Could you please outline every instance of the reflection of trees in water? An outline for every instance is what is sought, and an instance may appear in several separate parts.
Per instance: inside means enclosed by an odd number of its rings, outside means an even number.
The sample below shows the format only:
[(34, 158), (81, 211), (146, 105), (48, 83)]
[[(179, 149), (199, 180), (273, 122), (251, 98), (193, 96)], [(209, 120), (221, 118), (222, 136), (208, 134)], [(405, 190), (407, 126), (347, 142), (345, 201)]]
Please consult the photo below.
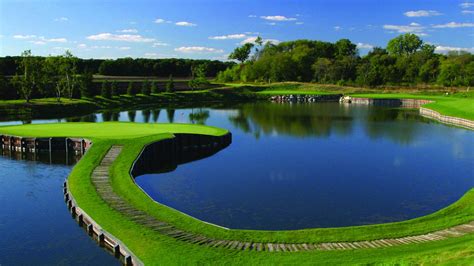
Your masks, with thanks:
[(149, 123), (151, 114), (151, 111), (149, 110), (142, 110), (143, 120), (143, 122), (148, 123)]
[[(419, 115), (417, 110), (409, 109), (374, 107), (369, 107), (367, 110), (367, 119), (365, 119), (365, 127), (367, 136), (373, 139), (380, 138), (388, 138), (400, 144), (410, 144), (417, 135), (421, 134), (420, 124), (415, 122), (426, 122), (427, 120)], [(406, 121), (403, 123), (392, 123), (397, 122)]]
[(167, 113), (168, 122), (171, 123), (175, 122), (174, 121), (175, 111), (175, 109), (166, 109)]
[(320, 104), (277, 104), (271, 103), (263, 104), (249, 104), (242, 106), (237, 115), (229, 118), (230, 122), (235, 126), (248, 133), (252, 133), (257, 136), (262, 133), (265, 134), (271, 134), (275, 133), (301, 137), (312, 136), (329, 136), (332, 132), (342, 135), (348, 135), (352, 130), (352, 123), (347, 122), (353, 119), (341, 105), (332, 103), (328, 104), (324, 103)]
[(136, 111), (128, 111), (128, 118), (130, 122), (135, 122), (136, 115)]
[(80, 120), (82, 122), (95, 122), (97, 121), (97, 117), (96, 114), (89, 114), (91, 115), (82, 116)]
[(151, 111), (152, 115), (152, 118), (153, 122), (157, 122), (159, 118), (160, 112), (162, 110), (158, 109), (155, 109)]
[(191, 123), (195, 124), (195, 123), (203, 125), (205, 124), (210, 115), (208, 110), (204, 110), (201, 108), (200, 108), (196, 111), (195, 112), (193, 108), (191, 112), (189, 115), (189, 119), (191, 122)]
[(112, 121), (112, 112), (108, 111), (104, 111), (102, 114), (102, 120), (105, 121)]
[(107, 122), (108, 121), (118, 121), (120, 116), (120, 114), (119, 112), (109, 111), (104, 111), (102, 114), (102, 120)]

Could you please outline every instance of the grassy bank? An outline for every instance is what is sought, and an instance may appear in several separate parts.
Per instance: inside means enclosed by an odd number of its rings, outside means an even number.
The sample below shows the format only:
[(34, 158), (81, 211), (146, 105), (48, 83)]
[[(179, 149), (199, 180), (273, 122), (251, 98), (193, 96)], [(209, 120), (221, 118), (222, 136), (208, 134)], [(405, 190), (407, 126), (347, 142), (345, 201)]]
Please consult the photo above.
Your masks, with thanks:
[(279, 263), (308, 264), (405, 263), (442, 263), (467, 264), (474, 259), (474, 235), (467, 236), (439, 241), (386, 248), (343, 251), (313, 251), (293, 253), (274, 253), (250, 251), (241, 252), (189, 244), (159, 234), (143, 226), (137, 224), (108, 206), (98, 195), (91, 181), (91, 173), (113, 144), (123, 145), (123, 150), (113, 165), (110, 173), (114, 190), (136, 208), (185, 230), (216, 238), (261, 242), (313, 243), (378, 239), (425, 233), (474, 220), (474, 188), (467, 192), (460, 200), (444, 209), (430, 215), (403, 222), (364, 226), (283, 231), (227, 230), (198, 221), (166, 206), (156, 203), (136, 186), (129, 174), (132, 163), (146, 144), (171, 137), (173, 133), (193, 133), (219, 136), (225, 134), (226, 130), (211, 127), (177, 124), (141, 124), (112, 122), (114, 123), (80, 123), (14, 126), (0, 127), (0, 133), (25, 136), (73, 136), (90, 138), (94, 143), (92, 147), (74, 168), (69, 178), (69, 187), (79, 206), (85, 211), (106, 230), (116, 236), (147, 264), (182, 264), (197, 263), (208, 264), (212, 263), (227, 264), (266, 264)]
[(58, 113), (64, 116), (86, 114), (94, 111), (118, 108), (132, 109), (136, 107), (151, 105), (159, 105), (175, 107), (246, 102), (260, 100), (265, 100), (269, 97), (275, 95), (304, 94), (320, 95), (327, 94), (344, 94), (356, 97), (379, 98), (408, 98), (433, 100), (434, 102), (424, 106), (442, 114), (474, 120), (472, 109), (474, 109), (474, 92), (470, 92), (465, 89), (450, 90), (446, 96), (447, 89), (438, 87), (420, 89), (416, 88), (364, 88), (291, 82), (260, 85), (252, 84), (213, 84), (219, 88), (203, 90), (153, 94), (149, 96), (139, 94), (135, 96), (122, 95), (107, 99), (99, 96), (77, 100), (62, 99), (59, 104), (54, 98), (44, 99), (35, 99), (28, 103), (22, 100), (0, 100), (0, 114), (3, 120), (20, 119), (48, 118), (57, 117)]

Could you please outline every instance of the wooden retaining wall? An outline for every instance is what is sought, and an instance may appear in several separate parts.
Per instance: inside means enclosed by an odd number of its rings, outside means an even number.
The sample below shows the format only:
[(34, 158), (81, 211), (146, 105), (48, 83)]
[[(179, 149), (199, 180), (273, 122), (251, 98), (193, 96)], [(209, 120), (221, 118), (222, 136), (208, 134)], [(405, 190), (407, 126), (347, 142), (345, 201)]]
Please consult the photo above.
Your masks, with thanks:
[(98, 242), (101, 247), (121, 261), (125, 265), (144, 265), (123, 243), (105, 230), (96, 222), (83, 210), (78, 206), (74, 198), (69, 190), (67, 181), (65, 181), (63, 190), (64, 194), (64, 198), (67, 205), (68, 209), (71, 213), (73, 218), (87, 233), (91, 237)]
[(225, 135), (220, 137), (194, 134), (175, 134), (174, 138), (158, 141), (145, 146), (133, 165), (131, 173), (133, 177), (149, 173), (162, 173), (174, 170), (178, 165), (210, 156), (230, 145), (232, 140), (232, 136), (230, 132)]
[(419, 111), (422, 116), (436, 120), (440, 122), (456, 126), (463, 127), (469, 129), (474, 130), (474, 121), (466, 119), (455, 117), (443, 115), (436, 111), (422, 107), (420, 107)]
[(44, 151), (60, 151), (73, 152), (77, 154), (84, 154), (91, 145), (91, 141), (86, 139), (80, 138), (61, 138), (57, 137), (45, 138), (25, 137), (6, 135), (0, 135), (0, 149), (7, 150), (15, 151), (25, 153), (34, 153)]
[(349, 103), (356, 104), (370, 105), (377, 106), (399, 107), (404, 108), (420, 108), (422, 105), (433, 102), (429, 100), (415, 99), (381, 99), (367, 98), (349, 97), (351, 98), (347, 98)]

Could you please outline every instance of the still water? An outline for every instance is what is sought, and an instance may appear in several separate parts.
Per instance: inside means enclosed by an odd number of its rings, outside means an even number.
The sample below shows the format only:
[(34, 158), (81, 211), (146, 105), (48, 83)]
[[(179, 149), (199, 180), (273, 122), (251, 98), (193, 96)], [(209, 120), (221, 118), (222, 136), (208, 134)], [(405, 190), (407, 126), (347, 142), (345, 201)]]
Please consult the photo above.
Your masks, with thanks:
[[(227, 128), (233, 133), (233, 141), (230, 146), (210, 157), (181, 165), (171, 172), (138, 176), (135, 181), (155, 200), (200, 219), (230, 228), (278, 230), (356, 225), (405, 220), (434, 212), (458, 200), (466, 191), (474, 186), (474, 132), (444, 125), (423, 118), (414, 110), (334, 104), (286, 104), (256, 103), (214, 108), (194, 108), (180, 109), (160, 108), (126, 111), (109, 111), (80, 117), (27, 121), (34, 123), (85, 121), (93, 122), (114, 121), (197, 123)], [(95, 244), (70, 217), (64, 204), (61, 185), (74, 162), (51, 164), (48, 158), (41, 161), (14, 160), (6, 154), (0, 158), (0, 184), (3, 190), (0, 198), (0, 264), (109, 264), (118, 262)], [(22, 121), (9, 121), (1, 124), (18, 124)]]
[(177, 110), (175, 117), (182, 123), (195, 116), (206, 117), (202, 122), (230, 129), (233, 135), (233, 143), (227, 148), (211, 157), (182, 165), (172, 172), (139, 176), (135, 181), (155, 200), (200, 219), (230, 228), (275, 230), (358, 225), (406, 220), (431, 213), (456, 201), (469, 189), (474, 187), (474, 133), (467, 130), (441, 125), (420, 117), (416, 111), (362, 106), (347, 106), (331, 103), (327, 104), (280, 105), (276, 104), (249, 104), (230, 110)]

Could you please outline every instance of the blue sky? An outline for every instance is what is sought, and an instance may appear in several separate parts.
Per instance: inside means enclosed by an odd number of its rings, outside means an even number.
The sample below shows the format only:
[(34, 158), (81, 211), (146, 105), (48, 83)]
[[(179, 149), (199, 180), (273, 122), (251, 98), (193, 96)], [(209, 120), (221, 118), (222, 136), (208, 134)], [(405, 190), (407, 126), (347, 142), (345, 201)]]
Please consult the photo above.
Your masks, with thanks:
[(258, 36), (268, 41), (277, 42), (298, 39), (314, 39), (332, 42), (345, 37), (358, 44), (361, 54), (365, 54), (373, 46), (385, 46), (387, 41), (401, 33), (412, 32), (422, 37), (424, 41), (436, 45), (438, 52), (463, 49), (474, 53), (474, 2), (451, 0), (386, 0), (362, 0), (358, 1), (340, 0), (329, 0), (249, 1), (245, 0), (167, 1), (76, 1), (19, 1), (1, 0), (0, 5), (0, 56), (19, 55), (23, 50), (30, 49), (37, 55), (60, 54), (69, 49), (77, 56), (84, 58), (115, 58), (120, 57), (167, 58), (171, 57), (190, 58), (224, 59), (237, 46)]

